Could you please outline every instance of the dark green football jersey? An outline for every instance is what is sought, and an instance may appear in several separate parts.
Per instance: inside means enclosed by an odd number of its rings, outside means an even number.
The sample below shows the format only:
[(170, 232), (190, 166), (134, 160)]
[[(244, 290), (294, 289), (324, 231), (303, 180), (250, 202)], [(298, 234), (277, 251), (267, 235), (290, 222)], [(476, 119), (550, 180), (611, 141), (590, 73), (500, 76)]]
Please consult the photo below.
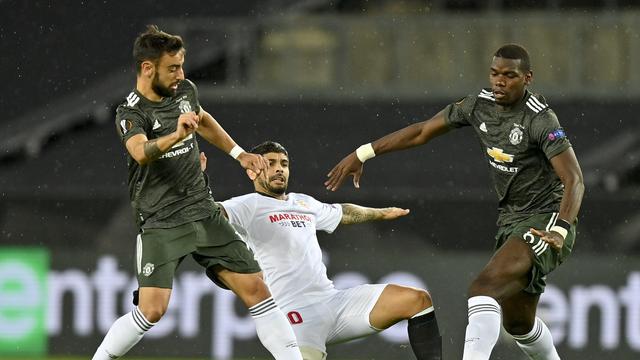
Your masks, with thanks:
[(542, 96), (527, 91), (523, 99), (508, 110), (503, 110), (496, 103), (492, 92), (488, 89), (484, 89), (477, 95), (468, 96), (444, 108), (447, 125), (453, 128), (472, 126), (478, 138), (489, 166), (499, 202), (498, 226), (519, 221), (534, 214), (558, 211), (563, 192), (563, 185), (551, 165), (550, 159), (568, 149), (571, 145), (555, 114), (549, 107)]
[[(208, 217), (214, 212), (214, 202), (199, 164), (199, 149), (195, 133), (176, 144), (156, 160), (141, 167), (128, 153), (128, 184), (131, 203), (138, 223), (142, 228), (169, 228)], [(135, 89), (128, 95), (125, 102), (118, 107), (116, 113), (116, 126), (124, 145), (128, 139), (137, 134), (145, 134), (149, 140), (175, 132), (178, 118), (182, 113), (193, 111), (200, 113), (197, 89), (191, 81), (185, 80), (179, 83), (175, 96), (166, 98), (159, 102), (149, 101)]]

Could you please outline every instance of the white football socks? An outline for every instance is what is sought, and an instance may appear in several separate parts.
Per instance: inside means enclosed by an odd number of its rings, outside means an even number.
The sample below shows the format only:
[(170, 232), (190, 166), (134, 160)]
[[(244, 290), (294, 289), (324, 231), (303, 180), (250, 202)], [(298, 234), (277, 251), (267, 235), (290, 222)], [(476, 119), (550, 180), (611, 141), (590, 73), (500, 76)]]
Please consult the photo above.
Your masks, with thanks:
[(512, 335), (520, 349), (532, 360), (560, 360), (560, 358), (553, 343), (553, 339), (549, 330), (542, 320), (536, 317), (534, 327), (528, 334), (522, 335)]
[[(249, 309), (250, 313), (254, 320), (258, 336), (262, 344), (269, 350), (276, 360), (302, 360), (295, 335), (287, 319), (274, 302), (273, 298), (269, 298), (254, 306)], [(91, 360), (112, 360), (123, 355), (142, 339), (145, 333), (155, 325), (147, 320), (137, 306), (130, 312), (116, 320), (111, 327)]]
[(500, 306), (495, 299), (487, 296), (475, 296), (468, 299), (468, 324), (466, 330), (463, 360), (488, 360), (493, 349), (499, 337), (501, 326), (501, 310)]
[(273, 355), (276, 360), (303, 360), (295, 335), (290, 325), (285, 316), (276, 304), (272, 297), (271, 297), (251, 307), (249, 311), (254, 320), (258, 337), (265, 348)]
[(94, 354), (92, 360), (112, 360), (123, 355), (142, 339), (145, 333), (155, 325), (146, 319), (137, 306), (130, 312), (124, 315), (115, 321), (110, 328), (103, 341)]

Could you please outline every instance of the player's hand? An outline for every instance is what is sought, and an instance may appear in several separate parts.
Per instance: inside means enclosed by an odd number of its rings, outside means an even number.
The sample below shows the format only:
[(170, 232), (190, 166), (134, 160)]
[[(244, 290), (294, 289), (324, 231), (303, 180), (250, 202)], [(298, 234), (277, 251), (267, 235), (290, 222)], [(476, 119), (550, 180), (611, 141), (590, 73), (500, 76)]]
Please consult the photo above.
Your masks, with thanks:
[(382, 219), (385, 220), (392, 220), (406, 215), (409, 214), (410, 210), (409, 209), (405, 209), (394, 207), (390, 207), (388, 208), (384, 208), (380, 209), (382, 215)]
[(251, 153), (246, 152), (242, 152), (237, 158), (243, 168), (247, 170), (247, 174), (252, 181), (265, 170), (267, 169), (268, 165), (267, 160), (263, 156)]
[(549, 231), (539, 230), (531, 228), (530, 230), (533, 235), (540, 237), (540, 239), (548, 243), (554, 250), (559, 251), (562, 249), (564, 242), (564, 238), (558, 233), (554, 231)]
[(204, 171), (206, 170), (207, 162), (207, 158), (204, 152), (200, 152), (199, 159), (201, 168), (201, 171), (205, 172)]
[(198, 128), (199, 121), (200, 119), (198, 115), (194, 112), (188, 112), (182, 114), (179, 116), (176, 128), (176, 133), (181, 140), (185, 138), (189, 135), (194, 133)]
[(359, 188), (359, 182), (363, 172), (363, 164), (357, 157), (355, 152), (353, 152), (344, 158), (327, 174), (328, 180), (324, 184), (327, 190), (335, 191), (343, 182), (347, 176), (352, 175), (353, 177), (353, 183), (355, 188)]

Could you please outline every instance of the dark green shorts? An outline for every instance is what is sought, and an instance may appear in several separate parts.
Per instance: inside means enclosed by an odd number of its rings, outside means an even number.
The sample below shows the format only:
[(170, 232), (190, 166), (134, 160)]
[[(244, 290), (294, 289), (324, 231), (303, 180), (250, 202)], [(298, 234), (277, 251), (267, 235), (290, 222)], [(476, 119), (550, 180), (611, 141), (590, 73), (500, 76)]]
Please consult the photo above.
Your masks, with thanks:
[(576, 232), (576, 223), (572, 224), (571, 228), (566, 237), (564, 243), (563, 248), (559, 251), (554, 250), (551, 246), (530, 232), (530, 228), (548, 231), (554, 223), (558, 213), (541, 214), (534, 215), (525, 220), (500, 227), (496, 236), (496, 250), (502, 246), (509, 238), (516, 237), (521, 239), (527, 243), (531, 248), (534, 254), (534, 265), (531, 271), (529, 284), (525, 291), (534, 294), (539, 294), (543, 293), (546, 285), (546, 276), (563, 262), (568, 257), (572, 250), (574, 243)]
[(221, 287), (226, 287), (218, 281), (213, 270), (213, 266), (219, 266), (238, 273), (255, 273), (261, 270), (252, 253), (218, 209), (211, 217), (201, 220), (166, 229), (145, 229), (137, 236), (136, 259), (136, 271), (139, 287), (148, 287), (172, 288), (173, 278), (177, 268), (186, 255), (190, 254), (200, 265), (207, 269), (206, 274)]

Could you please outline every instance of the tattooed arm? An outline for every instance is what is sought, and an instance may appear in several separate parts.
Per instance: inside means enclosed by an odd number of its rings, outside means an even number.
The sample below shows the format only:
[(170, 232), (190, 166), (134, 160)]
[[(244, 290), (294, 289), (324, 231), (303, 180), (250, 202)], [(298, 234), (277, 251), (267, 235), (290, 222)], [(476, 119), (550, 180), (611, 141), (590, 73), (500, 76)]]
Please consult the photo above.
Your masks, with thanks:
[(348, 203), (341, 204), (343, 213), (340, 224), (353, 224), (377, 220), (391, 220), (408, 214), (409, 210), (395, 207), (381, 208), (370, 208)]

